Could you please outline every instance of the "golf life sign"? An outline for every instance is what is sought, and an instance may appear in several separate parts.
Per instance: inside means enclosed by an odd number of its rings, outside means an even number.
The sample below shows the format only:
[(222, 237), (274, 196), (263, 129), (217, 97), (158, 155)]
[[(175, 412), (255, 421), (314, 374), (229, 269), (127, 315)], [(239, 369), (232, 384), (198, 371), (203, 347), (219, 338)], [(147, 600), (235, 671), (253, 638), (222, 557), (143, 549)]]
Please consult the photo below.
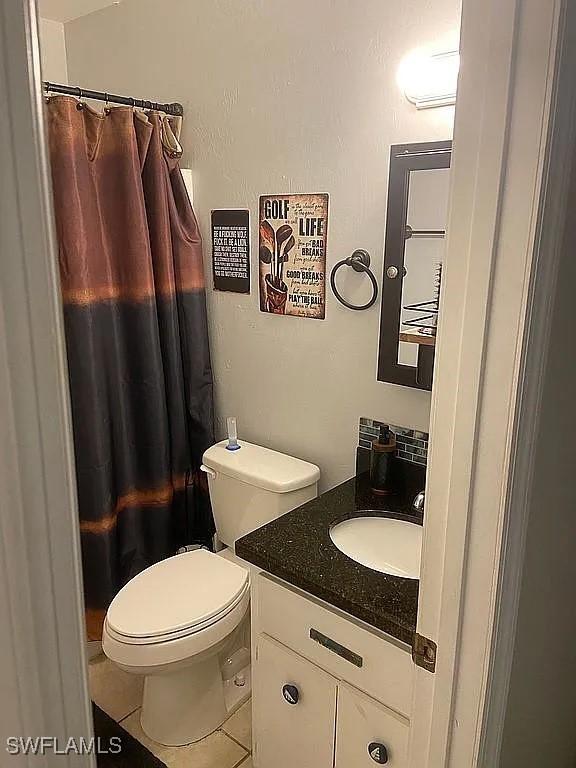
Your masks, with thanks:
[(325, 319), (326, 248), (328, 225), (328, 194), (292, 194), (260, 196), (259, 213), (259, 286), (260, 310), (268, 313), (318, 319)]

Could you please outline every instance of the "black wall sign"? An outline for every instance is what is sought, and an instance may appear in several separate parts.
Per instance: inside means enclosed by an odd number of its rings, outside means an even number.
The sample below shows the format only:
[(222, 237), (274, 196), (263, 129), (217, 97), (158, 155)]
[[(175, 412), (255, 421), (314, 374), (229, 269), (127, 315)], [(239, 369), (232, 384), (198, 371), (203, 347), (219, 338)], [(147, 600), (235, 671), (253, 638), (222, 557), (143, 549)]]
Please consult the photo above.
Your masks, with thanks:
[(212, 252), (214, 289), (242, 293), (250, 293), (250, 255), (249, 232), (249, 210), (212, 210)]

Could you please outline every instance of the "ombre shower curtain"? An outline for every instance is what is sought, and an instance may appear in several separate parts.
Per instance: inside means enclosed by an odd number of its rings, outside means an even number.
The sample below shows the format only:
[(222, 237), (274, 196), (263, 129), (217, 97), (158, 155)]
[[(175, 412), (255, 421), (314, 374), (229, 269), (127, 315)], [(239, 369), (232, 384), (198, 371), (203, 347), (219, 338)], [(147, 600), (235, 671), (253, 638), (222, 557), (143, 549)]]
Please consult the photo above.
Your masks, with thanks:
[(72, 408), (88, 637), (99, 640), (106, 609), (119, 588), (144, 568), (176, 552), (178, 546), (192, 541), (209, 542), (214, 530), (205, 477), (199, 470), (203, 452), (213, 441), (212, 377), (208, 339), (201, 240), (164, 117), (157, 113), (141, 114), (128, 107), (107, 109), (101, 114), (70, 97), (58, 96), (48, 99), (47, 114)]

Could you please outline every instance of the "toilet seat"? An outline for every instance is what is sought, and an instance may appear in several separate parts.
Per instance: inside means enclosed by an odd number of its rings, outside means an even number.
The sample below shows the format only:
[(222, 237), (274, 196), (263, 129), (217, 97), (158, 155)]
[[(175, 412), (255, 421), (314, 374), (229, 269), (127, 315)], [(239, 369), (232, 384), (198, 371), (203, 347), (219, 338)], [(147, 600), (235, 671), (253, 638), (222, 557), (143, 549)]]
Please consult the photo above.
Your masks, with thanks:
[(135, 637), (119, 633), (108, 623), (106, 623), (106, 629), (110, 637), (129, 645), (148, 645), (161, 643), (165, 643), (172, 640), (184, 639), (203, 631), (220, 622), (233, 611), (243, 600), (249, 589), (248, 583), (244, 590), (233, 604), (226, 609), (209, 620), (174, 632), (169, 632), (158, 635), (153, 635), (141, 637)]
[(151, 645), (187, 638), (220, 622), (242, 603), (249, 589), (249, 571), (237, 564), (205, 550), (196, 550), (169, 558), (154, 565), (139, 574), (121, 589), (109, 607), (106, 619), (106, 631), (111, 638), (128, 645)]

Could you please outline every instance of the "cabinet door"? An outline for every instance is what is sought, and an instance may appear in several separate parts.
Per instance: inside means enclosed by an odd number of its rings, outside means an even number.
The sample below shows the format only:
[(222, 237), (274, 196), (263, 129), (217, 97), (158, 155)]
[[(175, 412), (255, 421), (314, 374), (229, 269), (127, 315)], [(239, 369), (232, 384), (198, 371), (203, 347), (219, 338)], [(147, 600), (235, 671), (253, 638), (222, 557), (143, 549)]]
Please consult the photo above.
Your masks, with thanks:
[(409, 728), (409, 721), (343, 682), (338, 685), (338, 715), (336, 733), (336, 768), (374, 768), (378, 765), (385, 765), (389, 768), (405, 768), (408, 764), (407, 755)]
[(334, 738), (337, 682), (332, 677), (301, 657), (265, 635), (260, 635), (257, 642), (257, 657), (254, 668), (253, 711), (255, 739), (254, 764), (260, 768), (332, 768), (334, 756)]

